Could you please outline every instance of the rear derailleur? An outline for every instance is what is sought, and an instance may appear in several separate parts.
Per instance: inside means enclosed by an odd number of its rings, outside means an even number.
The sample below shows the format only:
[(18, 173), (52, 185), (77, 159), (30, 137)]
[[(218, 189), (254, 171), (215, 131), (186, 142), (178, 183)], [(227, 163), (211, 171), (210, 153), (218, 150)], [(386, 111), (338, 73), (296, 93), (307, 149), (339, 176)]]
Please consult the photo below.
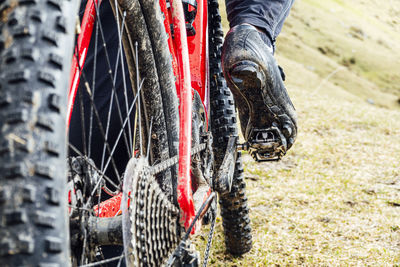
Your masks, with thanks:
[(181, 241), (181, 242), (178, 247), (174, 252), (167, 263), (166, 266), (171, 267), (196, 267), (200, 266), (200, 254), (195, 248), (193, 244), (191, 244), (190, 240), (184, 240), (186, 241)]

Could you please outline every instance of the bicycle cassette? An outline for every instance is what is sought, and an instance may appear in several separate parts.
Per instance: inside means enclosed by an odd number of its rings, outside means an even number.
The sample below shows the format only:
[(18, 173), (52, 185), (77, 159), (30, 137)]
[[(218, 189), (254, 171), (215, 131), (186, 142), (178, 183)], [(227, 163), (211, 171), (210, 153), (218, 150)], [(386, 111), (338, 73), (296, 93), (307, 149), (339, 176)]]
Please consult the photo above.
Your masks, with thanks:
[(130, 266), (161, 266), (166, 263), (168, 258), (178, 245), (180, 240), (179, 211), (170, 201), (160, 188), (153, 174), (151, 175), (150, 168), (147, 163), (147, 159), (143, 158), (136, 159), (132, 158), (128, 164), (124, 181), (124, 198), (123, 202), (126, 206), (122, 208), (123, 219), (124, 245), (126, 247), (125, 256)]

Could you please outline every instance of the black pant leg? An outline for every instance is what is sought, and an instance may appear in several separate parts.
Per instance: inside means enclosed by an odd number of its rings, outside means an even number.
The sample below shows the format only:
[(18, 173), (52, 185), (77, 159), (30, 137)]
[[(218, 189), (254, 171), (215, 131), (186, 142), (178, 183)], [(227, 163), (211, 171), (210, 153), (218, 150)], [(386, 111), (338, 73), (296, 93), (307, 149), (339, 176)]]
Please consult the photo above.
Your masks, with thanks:
[(282, 28), (284, 20), (286, 19), (295, 0), (226, 0), (226, 8), (231, 28), (242, 23), (248, 23), (264, 30), (270, 39), (272, 45), (273, 45)]

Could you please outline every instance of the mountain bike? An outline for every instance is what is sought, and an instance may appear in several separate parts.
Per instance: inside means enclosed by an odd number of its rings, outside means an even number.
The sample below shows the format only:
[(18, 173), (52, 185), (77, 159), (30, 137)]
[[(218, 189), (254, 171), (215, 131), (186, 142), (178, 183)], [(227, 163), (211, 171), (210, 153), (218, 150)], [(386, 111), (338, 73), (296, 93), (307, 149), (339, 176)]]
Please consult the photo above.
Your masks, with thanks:
[[(220, 60), (223, 35), (217, 0), (109, 0), (89, 0), (81, 2), (74, 0), (0, 0), (0, 158), (0, 262), (2, 266), (199, 266), (200, 257), (189, 237), (199, 231), (202, 224), (211, 224), (203, 265), (207, 263), (216, 218), (218, 194), (227, 251), (237, 256), (251, 249), (251, 233), (241, 156), (237, 148), (237, 127), (234, 101), (222, 75)], [(71, 136), (78, 136), (79, 142), (71, 142)], [(99, 91), (104, 82), (108, 90)], [(118, 47), (110, 53), (109, 45)], [(98, 98), (108, 100), (99, 104)]]

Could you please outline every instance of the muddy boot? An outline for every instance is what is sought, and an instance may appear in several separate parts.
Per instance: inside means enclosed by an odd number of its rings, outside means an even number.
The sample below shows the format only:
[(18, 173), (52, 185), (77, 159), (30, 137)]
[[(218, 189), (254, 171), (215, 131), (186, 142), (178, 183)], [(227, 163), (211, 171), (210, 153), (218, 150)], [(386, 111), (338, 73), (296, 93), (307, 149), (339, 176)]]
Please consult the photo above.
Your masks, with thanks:
[(232, 28), (226, 36), (222, 54), (222, 60), (224, 75), (234, 96), (239, 115), (243, 135), (246, 141), (246, 146), (256, 160), (279, 160), (293, 144), (297, 134), (297, 115), (283, 83), (284, 74), (277, 64), (273, 56), (272, 48), (268, 46), (265, 35), (250, 25), (239, 25)]

